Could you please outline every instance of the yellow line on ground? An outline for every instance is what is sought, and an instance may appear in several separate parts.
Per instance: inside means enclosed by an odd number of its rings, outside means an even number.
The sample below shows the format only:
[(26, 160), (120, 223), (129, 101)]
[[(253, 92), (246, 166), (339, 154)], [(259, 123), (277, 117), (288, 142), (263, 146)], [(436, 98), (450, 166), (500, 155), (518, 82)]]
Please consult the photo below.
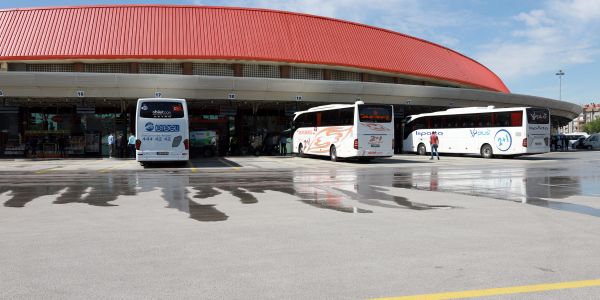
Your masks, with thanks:
[(192, 173), (196, 173), (197, 171), (197, 169), (191, 161), (188, 161), (188, 166), (190, 169)]
[(118, 167), (123, 166), (129, 164), (130, 164), (131, 161), (127, 161), (127, 162), (120, 163), (106, 168), (100, 169), (97, 171), (101, 173), (105, 173), (109, 172), (114, 169)]
[(60, 168), (63, 168), (59, 166), (57, 167), (55, 167), (43, 169), (36, 171), (35, 174), (44, 174)]
[(383, 298), (376, 298), (380, 300), (417, 300), (415, 299), (424, 300), (455, 299), (502, 295), (537, 292), (557, 290), (600, 286), (600, 279), (577, 281), (531, 285), (499, 288), (450, 292), (432, 294), (428, 294)]
[(228, 166), (232, 168), (237, 171), (239, 171), (240, 168), (231, 164), (224, 160), (220, 158), (218, 158), (219, 161)]

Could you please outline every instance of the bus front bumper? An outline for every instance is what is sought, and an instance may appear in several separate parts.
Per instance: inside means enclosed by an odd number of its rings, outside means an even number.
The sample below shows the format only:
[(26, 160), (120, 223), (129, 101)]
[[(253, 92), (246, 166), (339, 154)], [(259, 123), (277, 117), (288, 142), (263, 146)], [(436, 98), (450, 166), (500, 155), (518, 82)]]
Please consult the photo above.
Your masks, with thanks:
[(148, 161), (189, 161), (189, 152), (179, 153), (160, 152), (154, 151), (136, 151), (136, 160), (141, 162)]

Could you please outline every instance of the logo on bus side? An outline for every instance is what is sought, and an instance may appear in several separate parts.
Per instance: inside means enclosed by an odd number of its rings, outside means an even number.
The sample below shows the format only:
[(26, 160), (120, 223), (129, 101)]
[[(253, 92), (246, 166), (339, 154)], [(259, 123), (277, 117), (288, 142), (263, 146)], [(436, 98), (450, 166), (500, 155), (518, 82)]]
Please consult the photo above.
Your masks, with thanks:
[(529, 125), (528, 129), (531, 130), (549, 130), (549, 126), (539, 125), (533, 126), (535, 125)]
[[(429, 136), (433, 133), (431, 132), (417, 131), (414, 133), (418, 136)], [(443, 132), (442, 131), (438, 131), (435, 133), (439, 136), (443, 135)]]
[(380, 147), (383, 141), (383, 136), (371, 136), (368, 142), (371, 146), (372, 147)]
[(471, 128), (470, 133), (472, 137), (481, 136), (486, 136), (491, 134), (491, 131), (488, 129), (484, 130), (472, 129)]
[(505, 151), (509, 150), (512, 144), (512, 137), (510, 133), (506, 130), (504, 129), (500, 129), (496, 134), (494, 138), (496, 148), (501, 151)]
[(159, 124), (157, 125), (152, 124), (154, 123), (149, 122), (145, 124), (145, 130), (151, 132), (153, 131), (158, 132), (177, 132), (181, 131), (179, 125), (169, 125), (171, 124), (163, 125)]
[(153, 131), (154, 129), (154, 124), (150, 122), (149, 122), (145, 124), (145, 130), (148, 131)]

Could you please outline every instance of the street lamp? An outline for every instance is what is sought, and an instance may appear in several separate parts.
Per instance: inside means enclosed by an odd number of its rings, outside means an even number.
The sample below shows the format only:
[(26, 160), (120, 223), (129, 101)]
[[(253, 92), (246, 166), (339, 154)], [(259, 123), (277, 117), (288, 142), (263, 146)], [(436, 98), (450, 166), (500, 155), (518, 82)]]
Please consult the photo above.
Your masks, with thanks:
[(559, 76), (559, 100), (562, 100), (562, 76), (566, 74), (561, 70), (559, 70), (555, 75)]

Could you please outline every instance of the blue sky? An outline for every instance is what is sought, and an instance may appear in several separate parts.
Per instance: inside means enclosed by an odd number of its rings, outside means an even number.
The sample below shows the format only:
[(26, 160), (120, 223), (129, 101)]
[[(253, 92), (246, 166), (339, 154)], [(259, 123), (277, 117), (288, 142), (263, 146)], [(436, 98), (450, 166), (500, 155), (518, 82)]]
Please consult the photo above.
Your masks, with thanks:
[(223, 1), (213, 0), (145, 1), (107, 0), (86, 1), (82, 0), (23, 0), (19, 1), (0, 1), (0, 8), (30, 7), (66, 5), (115, 4), (143, 4), (147, 3), (170, 4), (187, 4), (256, 7), (294, 11), (343, 19), (389, 29), (432, 41), (460, 52), (477, 60), (499, 75), (512, 92), (559, 99), (559, 80), (555, 73), (561, 68), (565, 73), (562, 82), (562, 99), (580, 104), (599, 102), (600, 90), (600, 33), (600, 0), (505, 0), (501, 1), (483, 0), (383, 0), (375, 1), (353, 0), (251, 0), (247, 1), (235, 0)]

